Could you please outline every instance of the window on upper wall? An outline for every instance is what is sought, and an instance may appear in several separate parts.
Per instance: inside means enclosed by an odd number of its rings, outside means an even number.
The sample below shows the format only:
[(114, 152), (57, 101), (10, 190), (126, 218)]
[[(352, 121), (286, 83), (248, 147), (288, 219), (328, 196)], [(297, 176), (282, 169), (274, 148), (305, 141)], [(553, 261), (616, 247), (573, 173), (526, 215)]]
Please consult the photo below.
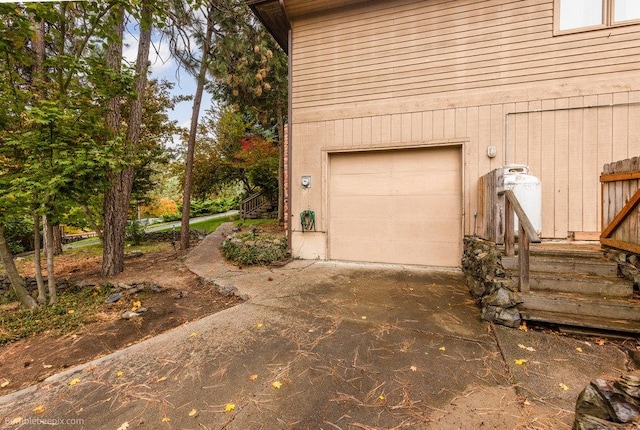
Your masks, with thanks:
[(556, 0), (556, 29), (560, 32), (569, 32), (587, 30), (627, 24), (640, 23), (640, 0)]

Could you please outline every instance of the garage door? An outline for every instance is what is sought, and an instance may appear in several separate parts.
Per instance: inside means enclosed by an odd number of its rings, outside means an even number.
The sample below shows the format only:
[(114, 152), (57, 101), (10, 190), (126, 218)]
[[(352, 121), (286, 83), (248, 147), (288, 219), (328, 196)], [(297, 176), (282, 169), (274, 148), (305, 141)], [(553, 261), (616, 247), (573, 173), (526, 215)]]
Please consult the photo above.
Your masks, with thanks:
[(329, 205), (329, 258), (335, 260), (460, 267), (462, 238), (461, 227), (462, 208), (461, 155), (459, 147), (437, 147), (439, 148), (343, 153), (330, 155), (328, 199)]

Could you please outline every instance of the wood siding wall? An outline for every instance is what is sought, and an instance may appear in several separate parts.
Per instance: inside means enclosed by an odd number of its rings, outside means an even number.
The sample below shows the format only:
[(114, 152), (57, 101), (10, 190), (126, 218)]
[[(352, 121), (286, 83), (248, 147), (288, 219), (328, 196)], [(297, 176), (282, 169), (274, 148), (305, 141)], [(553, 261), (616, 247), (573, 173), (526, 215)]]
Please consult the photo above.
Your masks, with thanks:
[[(601, 222), (599, 174), (603, 164), (640, 154), (640, 26), (636, 25), (553, 37), (553, 0), (402, 0), (369, 2), (365, 6), (293, 21), (292, 74), (292, 148), (294, 184), (302, 173), (326, 178), (326, 151), (412, 147), (462, 142), (464, 163), (464, 234), (473, 234), (477, 207), (477, 185), (479, 177), (506, 163), (529, 164), (530, 173), (541, 178), (543, 194), (542, 237), (565, 238), (570, 231), (599, 231)], [(292, 190), (293, 212), (314, 207), (321, 230), (325, 200), (322, 181), (316, 181), (311, 191)], [(498, 156), (490, 159), (486, 154), (488, 146), (497, 146)]]
[(396, 98), (465, 91), (491, 90), (500, 87), (537, 84), (575, 78), (600, 78), (611, 73), (636, 72), (640, 69), (640, 26), (636, 25), (553, 37), (553, 0), (405, 0), (369, 2), (365, 6), (294, 22), (293, 109), (299, 109)]

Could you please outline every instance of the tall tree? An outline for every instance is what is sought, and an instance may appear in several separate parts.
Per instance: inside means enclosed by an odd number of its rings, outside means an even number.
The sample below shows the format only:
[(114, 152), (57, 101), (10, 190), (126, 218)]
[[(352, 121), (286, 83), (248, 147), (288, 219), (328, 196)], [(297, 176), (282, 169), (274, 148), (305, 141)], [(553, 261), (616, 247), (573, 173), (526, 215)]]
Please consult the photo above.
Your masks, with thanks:
[(240, 16), (238, 12), (239, 0), (212, 0), (206, 1), (196, 0), (184, 2), (175, 2), (171, 17), (172, 21), (165, 31), (170, 36), (170, 45), (173, 56), (187, 72), (196, 78), (197, 85), (196, 92), (193, 99), (192, 114), (185, 158), (185, 169), (183, 189), (183, 202), (180, 246), (185, 251), (189, 246), (189, 218), (193, 176), (193, 164), (201, 103), (212, 61), (217, 55), (218, 42), (233, 30), (233, 25)]
[[(110, 276), (124, 271), (125, 230), (134, 178), (134, 165), (128, 165), (121, 169), (110, 172), (109, 177), (109, 187), (105, 193), (104, 204), (103, 256), (102, 271), (103, 275)], [(148, 72), (148, 60), (151, 41), (153, 9), (150, 0), (143, 0), (140, 16), (140, 32), (134, 82), (135, 93), (129, 115), (125, 139), (125, 155), (132, 157), (136, 155), (139, 142), (143, 108)], [(124, 26), (124, 11), (121, 7), (114, 10), (114, 32), (116, 36), (110, 44), (107, 54), (107, 60), (111, 69), (114, 73), (119, 73), (122, 66), (122, 41)], [(115, 136), (119, 136), (121, 119), (120, 106), (120, 95), (114, 95), (110, 102), (110, 110), (108, 116), (108, 122)]]

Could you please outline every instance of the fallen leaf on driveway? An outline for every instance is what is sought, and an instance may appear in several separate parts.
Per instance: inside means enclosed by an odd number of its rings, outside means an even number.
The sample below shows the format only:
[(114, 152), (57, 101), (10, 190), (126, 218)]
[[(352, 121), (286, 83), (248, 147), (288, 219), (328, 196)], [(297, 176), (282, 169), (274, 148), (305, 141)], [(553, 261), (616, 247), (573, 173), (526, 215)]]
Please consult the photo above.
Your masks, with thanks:
[(535, 352), (535, 349), (533, 347), (529, 347), (522, 344), (518, 344), (518, 347), (522, 349), (524, 349), (531, 352)]

